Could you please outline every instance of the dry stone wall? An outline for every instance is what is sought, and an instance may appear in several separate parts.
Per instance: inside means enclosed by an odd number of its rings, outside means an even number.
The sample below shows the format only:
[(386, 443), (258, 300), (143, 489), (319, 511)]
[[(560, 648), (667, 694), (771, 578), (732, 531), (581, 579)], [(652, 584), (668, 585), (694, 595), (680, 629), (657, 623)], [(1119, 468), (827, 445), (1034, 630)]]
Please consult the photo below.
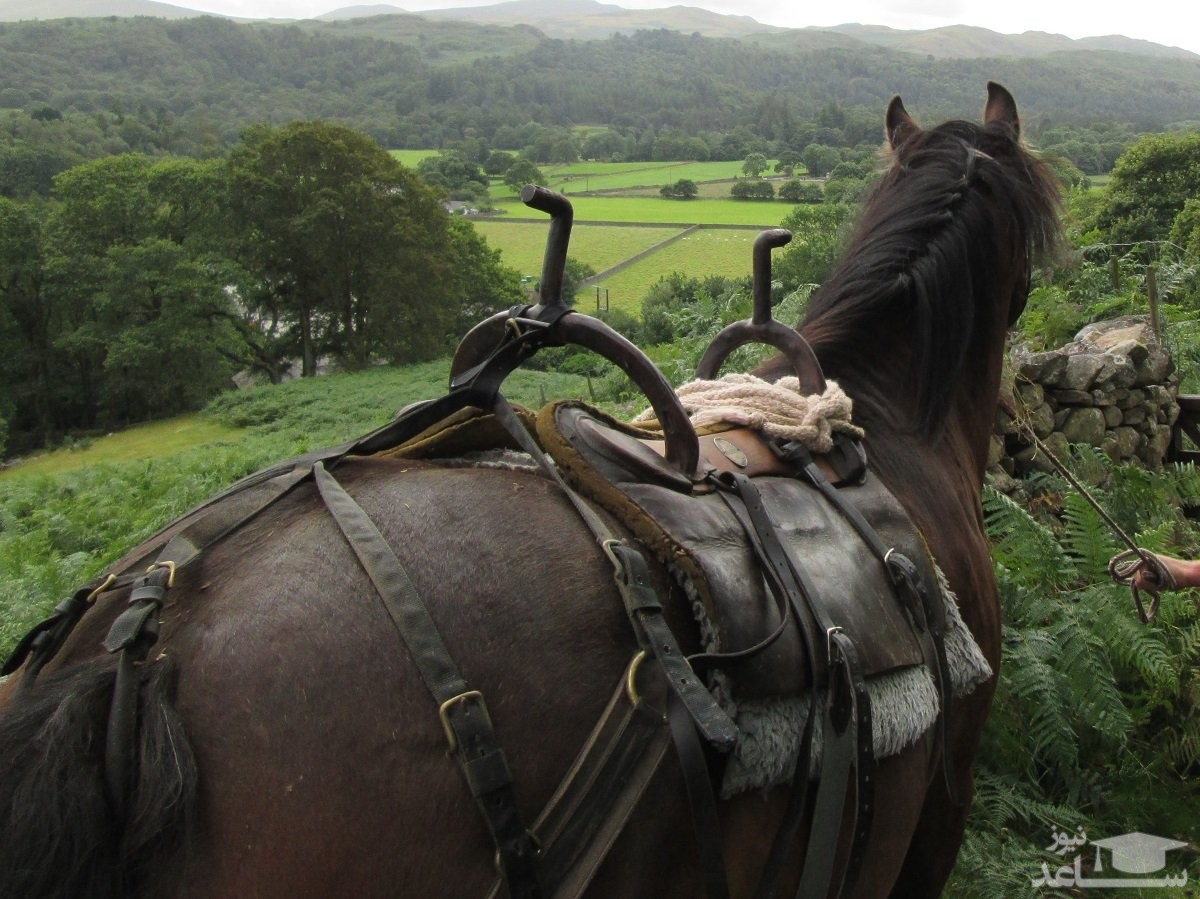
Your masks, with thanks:
[(1062, 454), (1070, 443), (1088, 444), (1102, 450), (1116, 461), (1160, 468), (1171, 442), (1172, 428), (1178, 416), (1178, 381), (1171, 356), (1156, 338), (1147, 316), (1131, 316), (1087, 326), (1068, 345), (1053, 351), (1035, 353), (1016, 346), (1008, 358), (989, 462), (992, 478), (1002, 489), (1013, 480), (1035, 471), (1052, 471), (1052, 465), (1027, 435), (1027, 427), (1055, 454)]

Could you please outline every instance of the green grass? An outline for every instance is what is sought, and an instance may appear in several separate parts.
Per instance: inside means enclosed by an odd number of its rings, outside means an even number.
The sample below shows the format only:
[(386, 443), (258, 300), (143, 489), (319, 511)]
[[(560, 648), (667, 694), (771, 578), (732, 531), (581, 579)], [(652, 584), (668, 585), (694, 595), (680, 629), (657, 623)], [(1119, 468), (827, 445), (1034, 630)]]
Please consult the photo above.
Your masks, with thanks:
[[(733, 278), (748, 277), (752, 272), (752, 248), (758, 232), (754, 230), (700, 229), (622, 271), (599, 282), (597, 286), (608, 291), (609, 308), (638, 313), (643, 299), (650, 288), (661, 279), (676, 271), (698, 278), (717, 275)], [(588, 294), (594, 296), (594, 289)]]
[[(775, 228), (795, 208), (793, 204), (778, 201), (766, 202), (740, 201), (729, 199), (699, 199), (682, 201), (668, 200), (655, 197), (600, 197), (570, 196), (576, 221), (617, 222), (634, 222), (652, 224), (724, 224), (751, 227)], [(508, 217), (545, 219), (549, 223), (549, 217), (526, 207), (518, 201), (497, 203)]]
[(435, 149), (423, 150), (398, 150), (394, 149), (389, 151), (390, 155), (406, 167), (414, 170), (423, 159), (439, 155), (440, 151)]
[[(567, 165), (543, 165), (538, 167), (545, 177), (546, 186), (570, 195), (594, 192), (648, 190), (656, 195), (661, 187), (683, 179), (689, 179), (701, 184), (712, 181), (729, 182), (743, 177), (742, 161), (691, 162), (685, 161), (644, 162), (621, 163), (578, 162)], [(494, 200), (515, 199), (516, 195), (511, 188), (498, 182), (492, 182), (491, 193)], [(766, 175), (773, 175), (774, 161), (770, 161)]]
[(115, 434), (77, 443), (71, 447), (37, 455), (0, 471), (0, 479), (19, 474), (23, 476), (51, 475), (90, 465), (136, 461), (167, 455), (204, 444), (236, 439), (237, 429), (198, 414), (191, 414), (164, 421), (135, 426)]
[(570, 193), (579, 192), (619, 190), (631, 188), (651, 188), (655, 190), (682, 179), (689, 179), (698, 183), (707, 181), (730, 180), (742, 177), (742, 161), (721, 161), (715, 162), (610, 163), (578, 163), (567, 166), (548, 166), (541, 169), (547, 177), (548, 186)]
[[(573, 228), (569, 251), (571, 257), (589, 265), (597, 272), (601, 272), (679, 233), (681, 229), (672, 228), (579, 225)], [(474, 223), (477, 229), (487, 240), (490, 246), (500, 250), (505, 263), (527, 275), (538, 277), (541, 271), (548, 231), (546, 225), (529, 223), (481, 220)]]

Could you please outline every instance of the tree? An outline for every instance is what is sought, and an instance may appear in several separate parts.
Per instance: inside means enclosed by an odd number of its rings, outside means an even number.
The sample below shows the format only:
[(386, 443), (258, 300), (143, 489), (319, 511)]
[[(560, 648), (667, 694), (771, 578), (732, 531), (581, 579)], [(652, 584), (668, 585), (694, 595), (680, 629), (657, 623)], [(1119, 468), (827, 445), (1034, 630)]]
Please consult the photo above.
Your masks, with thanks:
[[(34, 207), (0, 197), (0, 389), (0, 425), (5, 432), (23, 430), (26, 437), (19, 449), (43, 445), (56, 430), (54, 377), (55, 359), (53, 310), (44, 289), (45, 269), (42, 251), (41, 223)], [(5, 426), (4, 419), (15, 424)]]
[(778, 191), (779, 198), (794, 203), (821, 203), (824, 195), (820, 182), (808, 181), (794, 178), (782, 185)]
[(528, 184), (544, 185), (546, 180), (543, 174), (536, 165), (527, 159), (519, 158), (512, 163), (504, 175), (504, 183), (518, 193)]
[(660, 190), (660, 194), (663, 198), (672, 199), (693, 199), (698, 195), (699, 189), (697, 183), (690, 179), (680, 179), (672, 184), (663, 186)]
[(771, 183), (764, 180), (744, 181), (734, 184), (731, 190), (731, 196), (737, 199), (750, 200), (773, 200), (775, 191)]
[(802, 151), (801, 157), (809, 174), (815, 177), (823, 177), (827, 175), (841, 162), (842, 154), (837, 148), (818, 143), (811, 143)]
[(417, 166), (417, 172), (425, 183), (444, 192), (450, 199), (467, 201), (479, 206), (490, 205), (487, 186), (489, 178), (478, 165), (471, 161), (459, 151), (455, 150), (422, 159)]
[(343, 126), (317, 122), (296, 122), (277, 130), (266, 126), (249, 130), (228, 158), (232, 217), (243, 235), (242, 263), (252, 278), (243, 299), (268, 320), (277, 323), (282, 338), (291, 337), (300, 351), (304, 376), (314, 375), (318, 355), (331, 353), (349, 368), (361, 368), (377, 357), (393, 361), (426, 359), (444, 351), (447, 323), (455, 318), (451, 290), (453, 261), (449, 254), (448, 217), (433, 192), (368, 136)]
[(768, 167), (768, 161), (763, 153), (756, 152), (748, 154), (743, 163), (742, 172), (750, 178), (758, 179)]
[(1188, 199), (1200, 195), (1200, 133), (1154, 135), (1142, 138), (1120, 157), (1113, 171), (1105, 202), (1099, 212), (1097, 225), (1112, 243), (1127, 243), (1164, 238)]
[(504, 264), (500, 251), (491, 248), (469, 220), (453, 216), (450, 221), (450, 250), (454, 263), (452, 271), (454, 299), (453, 304), (457, 314), (448, 334), (448, 341), (456, 340), (479, 321), (496, 312), (527, 302), (527, 295), (521, 284), (521, 272)]
[(798, 207), (784, 219), (782, 226), (793, 233), (793, 239), (778, 255), (772, 269), (773, 277), (781, 282), (783, 291), (788, 294), (804, 284), (819, 284), (825, 279), (841, 247), (844, 229), (850, 220), (853, 207), (843, 204), (823, 203), (818, 205)]
[(791, 176), (797, 167), (802, 167), (803, 163), (800, 153), (793, 150), (787, 150), (782, 152), (774, 167), (775, 173), (782, 173)]
[(153, 160), (146, 156), (128, 154), (94, 161), (66, 171), (55, 180), (57, 203), (48, 219), (44, 242), (48, 300), (54, 307), (55, 345), (63, 352), (62, 367), (73, 374), (69, 391), (64, 384), (59, 397), (74, 426), (114, 426), (199, 407), (227, 384), (234, 365), (244, 357), (232, 320), (237, 315), (227, 291), (230, 270), (224, 250), (229, 243), (222, 203), (225, 194), (224, 169), (220, 162), (177, 159)]

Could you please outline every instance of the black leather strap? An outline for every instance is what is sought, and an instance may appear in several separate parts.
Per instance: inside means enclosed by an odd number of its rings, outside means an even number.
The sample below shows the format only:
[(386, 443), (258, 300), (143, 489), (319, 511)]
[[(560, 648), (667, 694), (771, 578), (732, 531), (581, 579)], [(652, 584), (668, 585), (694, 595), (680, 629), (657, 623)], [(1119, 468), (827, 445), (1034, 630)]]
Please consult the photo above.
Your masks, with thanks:
[(902, 553), (886, 545), (863, 515), (826, 478), (802, 444), (792, 442), (774, 446), (781, 457), (798, 464), (803, 477), (846, 517), (875, 556), (883, 563), (895, 586), (898, 597), (907, 610), (916, 628), (926, 662), (935, 675), (939, 699), (938, 740), (941, 750), (943, 776), (949, 799), (957, 804), (959, 799), (951, 769), (948, 740), (951, 711), (952, 689), (945, 647), (945, 612), (940, 596), (928, 588), (914, 563)]
[[(813, 683), (812, 700), (806, 731), (810, 734), (817, 707), (817, 685), (825, 683), (822, 737), (822, 763), (812, 807), (812, 819), (799, 897), (826, 896), (831, 883), (836, 885), (839, 896), (846, 869), (834, 872), (846, 794), (853, 788), (856, 795), (853, 854), (861, 849), (858, 844), (866, 837), (873, 798), (874, 763), (869, 698), (854, 642), (835, 622), (828, 619), (820, 605), (809, 601), (815, 590), (794, 551), (779, 539), (778, 531), (753, 480), (734, 471), (717, 476), (717, 484), (739, 496), (751, 523), (746, 530), (766, 570), (774, 573), (797, 607), (795, 618), (802, 625)], [(796, 782), (795, 778), (808, 779), (808, 767), (797, 766), (788, 805), (755, 896), (762, 899), (775, 895), (784, 850), (794, 839), (803, 813), (807, 788)], [(853, 784), (848, 775), (852, 766), (856, 773)], [(731, 509), (737, 509), (722, 492)]]
[[(860, 770), (852, 781), (849, 775), (860, 754), (858, 743), (860, 702), (867, 697), (852, 639), (836, 628), (829, 635), (830, 684), (822, 716), (822, 766), (813, 810), (813, 827), (810, 833), (797, 898), (841, 896), (847, 866), (837, 867), (837, 857), (846, 798), (851, 791), (857, 792), (858, 803), (863, 799)], [(858, 809), (854, 807), (856, 834)]]
[(663, 615), (661, 603), (650, 579), (649, 567), (643, 555), (627, 543), (618, 539), (586, 502), (567, 484), (541, 448), (520, 422), (504, 397), (498, 394), (492, 410), (497, 419), (561, 490), (604, 549), (614, 565), (614, 577), (641, 647), (662, 666), (672, 689), (684, 704), (706, 739), (719, 749), (728, 750), (737, 741), (737, 727), (693, 671)]
[(682, 772), (692, 820), (700, 868), (703, 874), (706, 892), (709, 899), (729, 899), (729, 890), (716, 803), (708, 763), (694, 724), (677, 694), (671, 694), (668, 713), (672, 737)]
[(320, 495), (370, 578), (438, 707), (453, 753), (461, 767), (493, 839), (511, 899), (536, 899), (542, 895), (536, 865), (536, 846), (520, 818), (509, 770), (481, 693), (471, 689), (460, 672), (425, 605), (398, 558), (370, 518), (321, 463), (317, 462), (312, 468)]
[(136, 665), (143, 661), (159, 635), (158, 613), (166, 598), (174, 573), (174, 567), (163, 566), (154, 568), (136, 579), (126, 609), (112, 624), (103, 645), (109, 653), (120, 653), (105, 739), (105, 778), (111, 804), (118, 818), (124, 814), (135, 761), (134, 748), (141, 679)]

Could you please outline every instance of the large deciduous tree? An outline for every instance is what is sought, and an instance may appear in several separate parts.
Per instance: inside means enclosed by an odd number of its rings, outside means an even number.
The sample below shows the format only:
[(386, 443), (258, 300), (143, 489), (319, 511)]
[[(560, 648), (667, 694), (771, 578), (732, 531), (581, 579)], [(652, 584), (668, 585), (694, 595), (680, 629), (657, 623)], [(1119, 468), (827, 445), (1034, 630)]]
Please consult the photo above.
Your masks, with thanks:
[(433, 357), (445, 349), (445, 333), (456, 312), (447, 215), (433, 192), (368, 136), (340, 125), (309, 121), (278, 128), (261, 126), (248, 130), (229, 156), (231, 211), (234, 224), (243, 236), (241, 260), (251, 277), (242, 299), (271, 322), (281, 338), (291, 337), (301, 356), (303, 375), (315, 375), (318, 356), (332, 353), (348, 368), (363, 367), (375, 358), (406, 362)]
[(47, 221), (44, 245), (48, 302), (54, 302), (55, 349), (73, 374), (73, 382), (59, 399), (70, 416), (65, 425), (109, 427), (198, 407), (226, 384), (241, 354), (231, 320), (235, 312), (227, 292), (228, 273), (222, 250), (227, 241), (221, 207), (224, 183), (220, 163), (180, 159), (153, 160), (146, 156), (127, 154), (80, 165), (61, 174), (54, 180), (57, 203)]
[(1115, 243), (1130, 243), (1165, 238), (1188, 199), (1200, 195), (1200, 133), (1152, 135), (1141, 139), (1118, 159), (1113, 171), (1105, 201), (1098, 214), (1097, 224), (1109, 241)]

